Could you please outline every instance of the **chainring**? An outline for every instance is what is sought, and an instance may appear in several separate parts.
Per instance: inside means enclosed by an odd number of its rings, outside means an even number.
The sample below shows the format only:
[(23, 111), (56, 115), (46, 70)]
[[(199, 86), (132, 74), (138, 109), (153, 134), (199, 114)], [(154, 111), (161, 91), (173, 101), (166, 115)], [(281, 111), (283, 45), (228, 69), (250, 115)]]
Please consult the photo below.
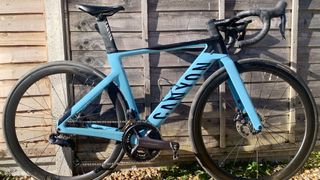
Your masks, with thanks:
[(158, 156), (160, 152), (160, 150), (158, 149), (154, 149), (146, 148), (139, 146), (138, 138), (149, 138), (153, 139), (162, 140), (161, 135), (158, 129), (152, 125), (148, 123), (144, 122), (136, 122), (125, 130), (122, 140), (122, 145), (127, 155), (127, 156), (136, 161), (142, 162), (143, 161), (148, 161), (152, 160)]

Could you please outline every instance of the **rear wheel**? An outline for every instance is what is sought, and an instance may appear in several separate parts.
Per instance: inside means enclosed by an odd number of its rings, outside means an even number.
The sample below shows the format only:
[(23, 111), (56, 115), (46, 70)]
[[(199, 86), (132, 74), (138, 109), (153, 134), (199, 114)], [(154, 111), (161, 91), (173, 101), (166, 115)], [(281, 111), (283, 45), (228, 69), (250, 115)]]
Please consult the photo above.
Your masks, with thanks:
[(307, 159), (314, 146), (317, 135), (317, 115), (314, 103), (309, 91), (304, 84), (299, 81), (295, 73), (289, 70), (284, 66), (265, 60), (259, 60), (252, 59), (240, 61), (237, 65), (238, 70), (244, 83), (248, 93), (258, 114), (262, 121), (263, 129), (258, 134), (253, 133), (251, 124), (246, 113), (238, 110), (227, 84), (229, 78), (225, 70), (221, 69), (211, 76), (207, 80), (200, 89), (196, 97), (196, 101), (191, 108), (189, 126), (194, 150), (199, 161), (204, 168), (214, 177), (218, 179), (287, 179), (296, 173)]
[[(56, 121), (74, 104), (90, 90), (98, 84), (105, 76), (98, 71), (85, 65), (68, 62), (59, 62), (57, 63), (49, 63), (41, 67), (36, 69), (25, 76), (18, 82), (8, 98), (4, 112), (4, 131), (7, 144), (13, 156), (21, 167), (33, 176), (39, 179), (61, 179), (65, 178), (76, 179), (92, 179), (106, 174), (110, 169), (114, 168), (123, 155), (121, 144), (111, 140), (73, 135), (59, 134), (56, 131)], [(67, 126), (85, 128), (103, 125), (118, 127), (122, 127), (125, 122), (125, 118), (126, 106), (122, 97), (115, 85), (111, 84), (90, 104), (75, 117), (72, 121), (67, 123)], [(63, 143), (59, 145), (50, 143), (54, 139), (59, 139)]]

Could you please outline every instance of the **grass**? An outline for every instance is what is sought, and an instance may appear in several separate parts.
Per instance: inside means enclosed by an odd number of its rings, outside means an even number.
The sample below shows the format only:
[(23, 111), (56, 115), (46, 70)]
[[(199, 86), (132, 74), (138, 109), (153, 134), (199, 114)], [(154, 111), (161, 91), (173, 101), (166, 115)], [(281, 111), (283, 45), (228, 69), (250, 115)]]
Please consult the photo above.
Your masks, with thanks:
[[(172, 180), (176, 179), (185, 180), (192, 179), (196, 179), (203, 180), (211, 178), (196, 162), (192, 164), (187, 164), (183, 165), (166, 167), (161, 169), (161, 173), (163, 178), (167, 180)], [(233, 164), (227, 164), (226, 167), (228, 171), (235, 175), (250, 178), (254, 178), (258, 170), (260, 175), (264, 174), (265, 175), (271, 174), (276, 171), (282, 168), (282, 164), (280, 163), (270, 161), (266, 162), (259, 163), (253, 162), (249, 165), (245, 165), (241, 162), (235, 165)], [(320, 151), (313, 151), (301, 171), (308, 169), (316, 168), (320, 167)]]
[(0, 171), (0, 179), (3, 180), (11, 180), (15, 179), (14, 176), (13, 176), (8, 172), (1, 170)]
[(306, 162), (304, 166), (304, 169), (307, 169), (316, 168), (320, 167), (320, 151), (313, 151)]
[(177, 180), (175, 179), (184, 180), (193, 179), (206, 180), (210, 178), (210, 176), (196, 163), (188, 163), (190, 164), (185, 164), (177, 166), (176, 165), (174, 166), (165, 167), (160, 170), (161, 174), (161, 177), (166, 180)]

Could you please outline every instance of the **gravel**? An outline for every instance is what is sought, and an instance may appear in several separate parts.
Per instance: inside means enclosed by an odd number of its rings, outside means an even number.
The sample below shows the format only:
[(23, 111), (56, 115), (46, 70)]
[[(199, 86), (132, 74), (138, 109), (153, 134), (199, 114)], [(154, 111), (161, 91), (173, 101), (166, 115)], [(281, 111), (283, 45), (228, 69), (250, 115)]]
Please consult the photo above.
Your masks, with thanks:
[[(156, 179), (154, 180), (159, 180), (163, 179), (161, 176), (161, 172), (159, 168), (140, 168), (136, 169), (128, 170), (121, 172), (115, 172), (108, 176), (103, 179), (106, 180), (126, 180), (130, 179), (141, 180), (151, 180)], [(310, 169), (302, 170), (304, 171), (298, 173), (293, 177), (289, 180), (319, 180), (320, 178), (320, 168), (312, 168), (314, 169)], [(188, 179), (193, 180), (197, 180), (200, 178), (190, 176)]]
[[(160, 180), (164, 179), (161, 176), (161, 172), (159, 168), (136, 168), (138, 169), (134, 169), (126, 170), (122, 172), (115, 172), (104, 178), (103, 180), (132, 180), (130, 179), (139, 180)], [(313, 168), (311, 169), (307, 169), (300, 172), (296, 175), (289, 180), (316, 180), (320, 179), (320, 168)], [(17, 177), (13, 179), (22, 180), (33, 180), (33, 178), (27, 177)], [(183, 178), (185, 179), (183, 180), (197, 180), (200, 178), (190, 176), (188, 179)], [(177, 180), (182, 180), (182, 178), (177, 178)]]

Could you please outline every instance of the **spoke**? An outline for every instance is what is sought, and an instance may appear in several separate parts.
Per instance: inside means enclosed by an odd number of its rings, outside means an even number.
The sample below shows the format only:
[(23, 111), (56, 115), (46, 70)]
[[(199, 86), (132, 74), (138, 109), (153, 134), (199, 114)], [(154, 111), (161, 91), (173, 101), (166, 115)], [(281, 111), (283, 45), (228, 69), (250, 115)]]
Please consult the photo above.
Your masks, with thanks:
[[(263, 113), (264, 111), (264, 110), (269, 103), (267, 102), (270, 98), (274, 90), (274, 89), (278, 83), (278, 81), (275, 82), (277, 83), (274, 83), (269, 95), (267, 99), (266, 97), (264, 100), (264, 106), (262, 110)], [(277, 75), (277, 80), (279, 78)]]
[[(286, 94), (285, 93), (290, 86), (287, 86), (287, 87), (284, 91), (279, 99), (279, 100), (282, 99), (284, 98), (282, 97)], [(265, 109), (265, 108), (268, 103), (266, 103), (266, 104), (262, 111), (264, 115)], [(272, 108), (268, 110), (272, 112), (272, 110), (276, 109), (274, 108), (269, 107)], [(271, 115), (270, 113), (269, 115)], [(275, 107), (276, 107), (276, 106), (275, 105)]]
[[(38, 106), (40, 106), (45, 110), (49, 111), (50, 108), (49, 107), (46, 101), (43, 96), (41, 96), (46, 104), (47, 104), (47, 108), (45, 107), (38, 101), (26, 91), (25, 93), (29, 96), (38, 104), (40, 105)], [(38, 110), (34, 108), (32, 108), (35, 110)], [(31, 108), (33, 107), (27, 106)], [(23, 103), (18, 103), (21, 104)]]
[[(58, 173), (59, 175), (62, 167), (63, 160), (61, 160), (59, 170), (58, 169)], [(64, 150), (60, 147), (58, 148), (61, 148), (61, 152), (62, 151)]]
[(66, 109), (66, 107), (63, 103), (59, 95), (57, 94), (59, 94), (53, 85), (51, 83), (51, 86), (55, 93), (58, 98), (59, 101), (64, 109)]
[[(22, 105), (28, 108), (32, 108), (31, 109), (36, 111), (38, 110), (30, 106), (26, 105), (23, 103), (19, 102), (19, 105)], [(55, 118), (52, 114), (48, 113), (48, 111), (43, 111), (44, 113), (51, 116)]]
[[(264, 88), (264, 84), (266, 83), (262, 82), (261, 85), (262, 83), (262, 88), (260, 88), (260, 92), (258, 97), (261, 98), (263, 97), (261, 96)], [(264, 81), (265, 77), (264, 79), (265, 73), (266, 72), (262, 72), (262, 76), (261, 80)], [(259, 105), (258, 108), (259, 106), (260, 108), (261, 102), (257, 105)]]
[(257, 138), (257, 142), (259, 146), (258, 147), (256, 151), (256, 157), (257, 167), (257, 171), (256, 178), (260, 177), (259, 176), (259, 153), (258, 148), (261, 146), (258, 136), (255, 138)]
[(41, 156), (38, 156), (35, 162), (36, 163), (44, 152), (49, 146), (50, 144), (48, 142), (47, 144), (43, 150), (42, 151), (40, 155)]
[[(239, 147), (236, 154), (236, 157), (234, 161), (234, 167), (236, 165), (236, 161), (238, 158), (238, 156), (240, 149)], [(241, 144), (244, 142), (245, 138), (242, 138), (241, 140)]]
[(237, 106), (233, 105), (228, 101), (226, 100), (228, 99), (223, 98), (223, 99), (230, 108), (231, 109), (235, 109), (236, 107)]
[[(283, 132), (284, 131), (289, 131), (287, 130), (281, 129), (278, 127), (277, 126), (279, 125), (273, 125), (267, 122), (264, 124), (266, 124), (273, 127), (275, 129), (277, 129)], [(282, 125), (295, 124), (297, 123), (282, 123)], [(264, 128), (268, 128), (270, 130), (272, 129), (268, 127), (264, 127)]]
[[(229, 157), (232, 153), (239, 145), (240, 144), (244, 141), (244, 137), (242, 137), (242, 138), (232, 149), (228, 154), (226, 158), (224, 158), (222, 162), (223, 162), (223, 165), (225, 165), (225, 162)], [(220, 162), (219, 166), (221, 167), (222, 165)]]
[(66, 90), (65, 85), (67, 85), (66, 81), (67, 79), (67, 75), (66, 73), (65, 82), (63, 82), (62, 76), (60, 73), (60, 78), (62, 86), (63, 95), (65, 100), (65, 105), (69, 104), (67, 102)]
[(37, 116), (31, 116), (21, 115), (17, 115), (15, 116), (22, 117), (30, 118), (41, 119), (46, 119), (53, 120), (53, 118), (49, 118)]
[(293, 109), (291, 110), (289, 110), (282, 113), (277, 114), (273, 114), (272, 117), (270, 113), (268, 116), (264, 116), (267, 117), (265, 120), (268, 120), (274, 117), (283, 116), (287, 116), (288, 114), (289, 113), (296, 110)]
[[(45, 96), (41, 96), (43, 99), (46, 104), (46, 105), (48, 108), (49, 109), (50, 109), (48, 104), (44, 97)], [(37, 84), (38, 80), (35, 84), (36, 84), (37, 88), (38, 91), (40, 95), (41, 95), (40, 89), (38, 85)]]
[[(278, 142), (277, 139), (273, 136), (272, 131), (270, 128), (265, 128), (267, 133), (270, 134), (270, 135), (276, 142), (278, 144), (282, 146), (284, 146)], [(278, 136), (284, 138), (282, 139), (287, 140), (287, 138), (283, 137), (285, 136), (280, 135), (277, 133)]]
[(23, 141), (35, 139), (41, 137), (43, 137), (49, 135), (49, 134), (50, 133), (46, 134), (34, 137), (21, 140), (19, 140), (19, 142), (23, 142)]
[[(30, 129), (31, 128), (26, 129), (22, 128), (19, 128), (19, 131), (32, 131), (43, 132), (44, 130)], [(46, 126), (49, 127), (51, 126)], [(37, 127), (38, 127), (38, 126), (37, 125)], [(43, 127), (43, 126), (42, 125), (42, 127)]]

